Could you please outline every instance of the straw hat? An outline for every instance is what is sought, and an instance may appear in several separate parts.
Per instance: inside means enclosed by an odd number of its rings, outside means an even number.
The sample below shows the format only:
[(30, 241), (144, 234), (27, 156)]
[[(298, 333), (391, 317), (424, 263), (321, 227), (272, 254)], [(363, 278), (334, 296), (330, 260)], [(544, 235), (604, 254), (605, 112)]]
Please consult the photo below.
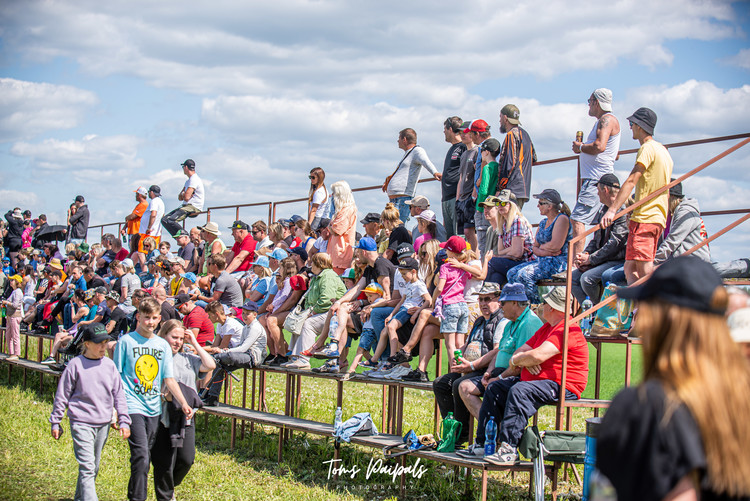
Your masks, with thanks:
[(208, 233), (212, 234), (216, 236), (220, 236), (222, 234), (219, 230), (218, 224), (214, 222), (209, 222), (205, 225), (199, 227), (199, 229)]

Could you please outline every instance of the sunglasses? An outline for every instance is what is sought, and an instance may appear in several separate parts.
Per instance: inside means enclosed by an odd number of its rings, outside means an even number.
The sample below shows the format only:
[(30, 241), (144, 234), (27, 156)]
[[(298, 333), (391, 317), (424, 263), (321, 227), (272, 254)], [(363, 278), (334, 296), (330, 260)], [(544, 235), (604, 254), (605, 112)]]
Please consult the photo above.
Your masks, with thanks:
[(314, 175), (310, 175), (307, 177), (311, 180), (315, 179), (317, 177)]
[(499, 206), (503, 207), (507, 206), (509, 202), (501, 201), (499, 202)]
[(551, 205), (552, 205), (551, 202), (539, 200), (538, 205), (546, 206)]
[(497, 298), (495, 297), (479, 297), (478, 300), (478, 302), (483, 303), (489, 303), (495, 300)]

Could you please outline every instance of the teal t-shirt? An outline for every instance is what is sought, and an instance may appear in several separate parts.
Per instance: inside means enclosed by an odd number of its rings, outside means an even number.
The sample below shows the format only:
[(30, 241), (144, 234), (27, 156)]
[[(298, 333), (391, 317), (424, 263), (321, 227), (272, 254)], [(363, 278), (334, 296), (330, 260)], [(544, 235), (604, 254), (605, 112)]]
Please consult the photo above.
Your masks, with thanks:
[(165, 378), (172, 378), (172, 352), (168, 343), (162, 338), (155, 335), (150, 338), (145, 338), (135, 331), (124, 335), (120, 338), (116, 346), (113, 359), (123, 382), (129, 413), (150, 416), (157, 416), (161, 414), (161, 393), (162, 383)]
[(476, 210), (483, 213), (484, 207), (480, 205), (489, 195), (494, 195), (497, 188), (498, 176), (498, 163), (493, 161), (489, 163), (482, 168), (481, 179), (479, 187), (477, 191)]
[(498, 353), (496, 357), (495, 367), (508, 368), (510, 359), (515, 351), (525, 344), (536, 332), (545, 323), (535, 314), (527, 306), (524, 311), (516, 321), (512, 321), (507, 323), (498, 347)]

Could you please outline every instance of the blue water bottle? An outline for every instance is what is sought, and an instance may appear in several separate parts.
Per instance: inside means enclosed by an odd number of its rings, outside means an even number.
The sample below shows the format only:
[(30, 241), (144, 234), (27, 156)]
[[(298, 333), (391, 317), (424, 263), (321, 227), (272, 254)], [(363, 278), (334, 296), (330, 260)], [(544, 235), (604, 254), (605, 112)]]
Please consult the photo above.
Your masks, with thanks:
[(602, 417), (593, 417), (586, 419), (586, 429), (585, 450), (584, 469), (583, 490), (582, 497), (583, 501), (588, 501), (590, 492), (590, 483), (592, 475), (595, 470), (596, 460), (596, 443), (599, 430), (602, 421)]
[(490, 416), (488, 421), (485, 427), (485, 443), (484, 447), (485, 451), (485, 456), (491, 455), (495, 453), (496, 449), (497, 431), (497, 424), (495, 423), (494, 416)]

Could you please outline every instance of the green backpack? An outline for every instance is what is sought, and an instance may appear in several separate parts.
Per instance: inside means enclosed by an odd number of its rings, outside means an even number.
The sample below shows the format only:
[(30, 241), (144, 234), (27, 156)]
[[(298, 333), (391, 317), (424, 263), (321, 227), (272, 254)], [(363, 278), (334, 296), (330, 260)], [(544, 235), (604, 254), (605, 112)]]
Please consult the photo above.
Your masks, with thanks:
[(449, 412), (441, 423), (440, 432), (441, 439), (436, 450), (439, 452), (446, 452), (451, 453), (455, 451), (456, 442), (461, 433), (462, 425), (461, 423), (453, 418), (453, 413)]

